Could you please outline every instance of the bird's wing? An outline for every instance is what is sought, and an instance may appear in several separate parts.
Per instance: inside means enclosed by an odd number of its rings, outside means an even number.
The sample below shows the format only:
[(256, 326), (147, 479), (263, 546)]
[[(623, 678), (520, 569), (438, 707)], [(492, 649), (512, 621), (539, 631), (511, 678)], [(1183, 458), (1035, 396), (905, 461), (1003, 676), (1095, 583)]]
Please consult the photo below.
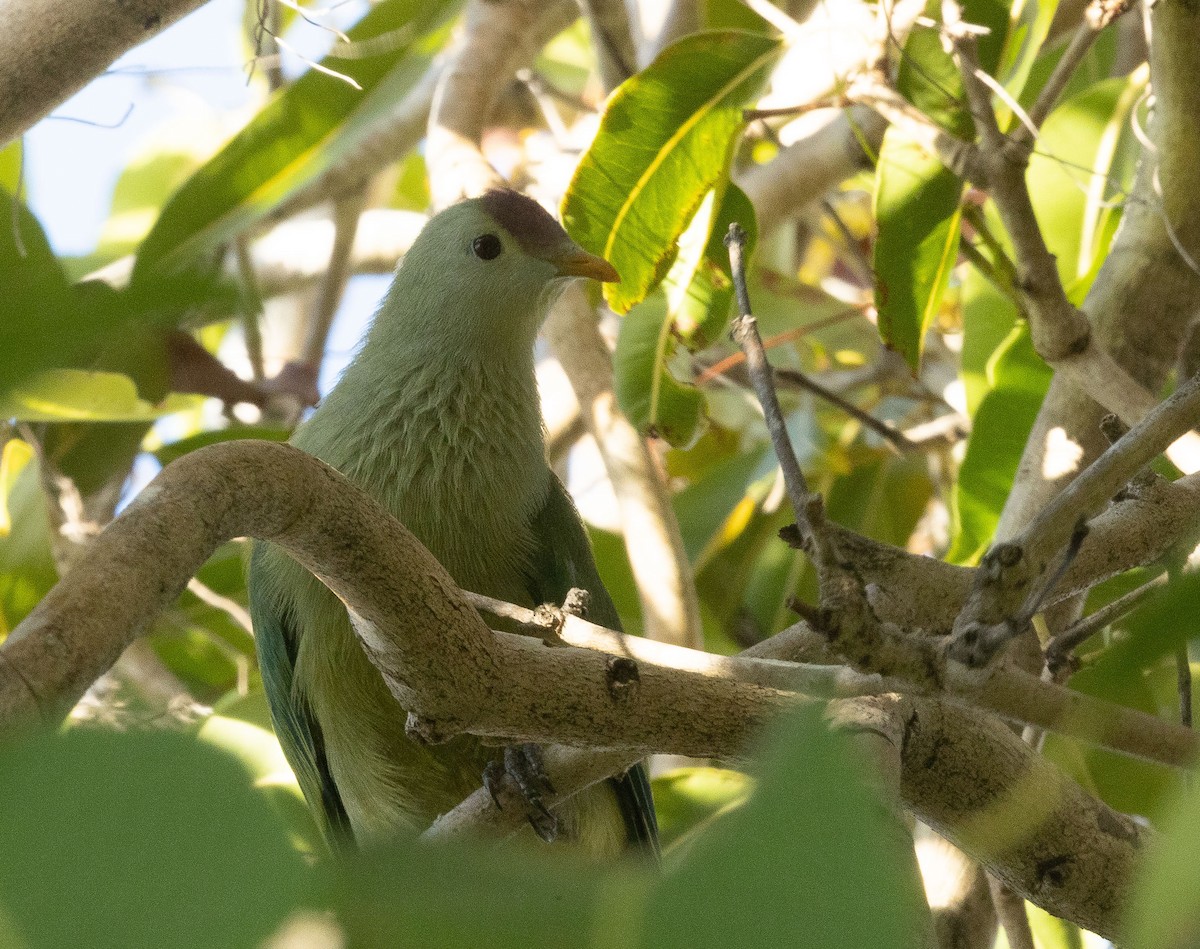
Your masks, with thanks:
[(271, 556), (264, 544), (255, 543), (250, 562), (248, 583), (249, 604), (262, 679), (278, 739), (330, 847), (336, 850), (351, 843), (353, 839), (349, 818), (330, 770), (324, 747), (322, 731), (305, 698), (295, 686), (294, 673), (300, 635), (296, 621), (289, 608), (281, 606), (270, 583), (263, 582), (267, 557)]
[[(621, 630), (620, 620), (614, 604), (599, 576), (583, 522), (569, 495), (557, 477), (551, 474), (547, 499), (531, 525), (537, 546), (531, 562), (529, 591), (536, 604), (552, 603), (560, 605), (570, 588), (583, 588), (591, 594), (588, 619), (607, 628)], [(649, 779), (644, 765), (638, 764), (621, 777), (612, 779), (630, 841), (659, 853), (657, 824)]]

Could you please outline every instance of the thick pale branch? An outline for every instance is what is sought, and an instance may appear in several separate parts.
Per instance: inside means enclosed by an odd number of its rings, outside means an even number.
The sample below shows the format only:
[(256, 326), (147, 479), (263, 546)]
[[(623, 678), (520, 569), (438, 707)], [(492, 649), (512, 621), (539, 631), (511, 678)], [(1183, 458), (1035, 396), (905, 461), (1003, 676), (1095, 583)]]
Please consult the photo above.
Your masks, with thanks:
[(115, 4), (108, 0), (7, 0), (3, 10), (3, 27), (0, 31), (0, 148), (22, 133), (97, 76), (125, 52), (153, 36), (202, 4), (203, 0), (126, 0)]
[(468, 4), (463, 30), (455, 50), (440, 77), (434, 94), (427, 131), (426, 157), (434, 206), (439, 209), (504, 183), (502, 178), (485, 160), (479, 149), (485, 124), (500, 93), (519, 68), (527, 67), (553, 33), (544, 30), (543, 23), (555, 23), (561, 30), (578, 16), (579, 8), (565, 0), (556, 0), (548, 5), (528, 0), (473, 0)]
[(431, 741), (467, 730), (481, 734), (650, 750), (660, 748), (697, 755), (735, 755), (752, 729), (796, 700), (778, 690), (706, 673), (666, 668), (571, 648), (548, 650), (537, 639), (493, 635), (441, 566), (399, 523), (337, 472), (290, 446), (256, 442), (231, 442), (198, 451), (169, 466), (124, 513), (94, 540), (67, 578), (56, 587), (0, 647), (0, 724), (30, 717), (56, 722), (160, 611), (174, 601), (194, 572), (221, 542), (245, 534), (278, 543), (328, 584), (353, 613), (363, 643), (403, 708), (415, 710), (414, 733)]
[(1065, 544), (1078, 520), (1090, 516), (1102, 507), (1146, 465), (1153, 460), (1181, 434), (1200, 422), (1200, 375), (1186, 382), (1168, 399), (1156, 407), (1076, 478), (1037, 515), (1018, 541), (1034, 564), (1041, 566)]
[(966, 851), (1019, 895), (1049, 911), (1110, 939), (1116, 936), (1136, 860), (1149, 832), (1088, 794), (1000, 722), (918, 697), (890, 695), (831, 703), (832, 719), (841, 727), (881, 735), (900, 753), (900, 799), (919, 819)]
[[(335, 471), (291, 446), (259, 442), (231, 442), (196, 451), (167, 467), (116, 520), (97, 536), (66, 578), (52, 590), (0, 647), (0, 725), (6, 728), (30, 715), (52, 722), (61, 719), (89, 686), (184, 588), (189, 579), (219, 544), (245, 534), (278, 543), (327, 583), (357, 613), (379, 627), (404, 630), (397, 647), (409, 653), (411, 680), (432, 687), (421, 696), (420, 707), (430, 717), (451, 720), (463, 709), (468, 718), (488, 701), (494, 669), (494, 638), (436, 560), (379, 506)], [(441, 658), (442, 649), (460, 657), (465, 666), (451, 671)]]
[(581, 287), (568, 287), (550, 314), (545, 329), (546, 338), (568, 377), (579, 401), (586, 427), (595, 438), (619, 504), (628, 555), (637, 584), (647, 636), (681, 645), (698, 647), (703, 643), (698, 599), (691, 570), (667, 488), (656, 466), (648, 444), (616, 404), (611, 356), (598, 328), (595, 312)]
[[(229, 537), (247, 534), (278, 542), (329, 584), (360, 620), (368, 650), (380, 663), (401, 706), (419, 710), (414, 733), (435, 738), (460, 730), (624, 747), (614, 754), (564, 753), (551, 773), (587, 783), (624, 768), (645, 750), (674, 745), (699, 754), (740, 755), (749, 732), (799, 699), (790, 692), (725, 675), (724, 662), (781, 673), (783, 665), (726, 660), (714, 669), (708, 656), (689, 657), (692, 669), (674, 669), (662, 661), (687, 650), (619, 638), (610, 631), (586, 629), (592, 645), (620, 646), (620, 654), (547, 644), (535, 637), (491, 634), (471, 602), (406, 530), (335, 471), (287, 445), (230, 442), (198, 451), (173, 464), (95, 540), (73, 569), (0, 648), (0, 721), (6, 729), (31, 716), (56, 721), (162, 608), (172, 602), (208, 554)], [(931, 734), (912, 730), (913, 718), (890, 713), (888, 729), (904, 729), (902, 791), (904, 803), (937, 827), (977, 848), (1003, 878), (1021, 882), (1041, 904), (1100, 929), (1107, 921), (1084, 905), (1071, 875), (1107, 856), (1108, 838), (1093, 842), (1087, 833), (1124, 826), (1121, 819), (1084, 795), (1076, 801), (1068, 784), (1020, 742), (1021, 754), (990, 755), (988, 742), (1015, 739), (1007, 729), (981, 722), (976, 738), (961, 737), (966, 714), (929, 706), (946, 719), (933, 753), (909, 754), (911, 742)], [(1069, 873), (1040, 873), (1040, 889), (1028, 883), (1026, 849), (978, 831), (979, 807), (949, 801), (929, 781), (986, 779), (1000, 789), (1021, 791), (1024, 770), (1040, 767), (1078, 815), (1091, 815), (1091, 830), (1079, 818), (1052, 829), (1074, 860)], [(809, 631), (765, 643), (756, 655), (813, 657), (819, 652)], [(966, 683), (991, 699), (1008, 676), (988, 673)], [(1008, 702), (1037, 708), (1029, 694), (1012, 694)], [(878, 695), (869, 710), (902, 700)], [(967, 754), (991, 764), (966, 770)], [(627, 653), (654, 649), (653, 662)], [(482, 815), (477, 797), (462, 807)], [(458, 824), (451, 820), (434, 833), (451, 833)], [(580, 771), (581, 755), (597, 759)], [(946, 681), (967, 682), (952, 670)]]

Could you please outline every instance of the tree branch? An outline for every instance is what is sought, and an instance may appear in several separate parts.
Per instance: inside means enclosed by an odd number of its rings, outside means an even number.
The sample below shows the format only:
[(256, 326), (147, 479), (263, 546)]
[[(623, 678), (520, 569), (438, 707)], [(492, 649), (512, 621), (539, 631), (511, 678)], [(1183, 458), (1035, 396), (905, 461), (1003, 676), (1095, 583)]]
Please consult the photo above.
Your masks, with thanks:
[(661, 641), (700, 648), (703, 642), (698, 593), (666, 485), (658, 472), (647, 442), (616, 405), (611, 357), (597, 325), (596, 315), (581, 287), (570, 287), (564, 292), (548, 317), (544, 332), (552, 350), (565, 371), (582, 409), (585, 426), (595, 439), (620, 507), (625, 544), (636, 582), (647, 636)]
[(4, 26), (0, 35), (0, 148), (18, 136), (101, 73), (125, 52), (151, 37), (200, 6), (204, 0), (129, 0), (115, 5), (108, 0), (72, 0), (67, 4), (54, 0), (10, 0), (4, 6)]
[[(333, 589), (357, 618), (364, 644), (403, 708), (413, 709), (412, 732), (417, 738), (438, 739), (462, 730), (498, 737), (569, 741), (616, 750), (580, 778), (595, 781), (652, 750), (666, 749), (737, 758), (751, 732), (801, 698), (781, 688), (784, 674), (845, 684), (847, 673), (762, 662), (762, 657), (819, 656), (821, 640), (799, 626), (737, 659), (725, 659), (621, 636), (567, 615), (563, 635), (592, 647), (546, 646), (541, 638), (490, 633), (475, 608), (428, 552), (377, 504), (330, 468), (288, 445), (232, 442), (201, 449), (170, 465), (89, 547), (72, 570), (0, 647), (0, 727), (7, 731), (30, 716), (56, 722), (131, 640), (178, 594), (209, 553), (228, 537), (250, 535), (278, 542)], [(1004, 728), (934, 703), (890, 694), (855, 700), (859, 709), (887, 709), (887, 727), (902, 740), (902, 797), (921, 817), (959, 841), (968, 841), (1006, 882), (1047, 907), (1105, 932), (1106, 917), (1073, 902), (1085, 900), (1073, 881), (1097, 860), (1123, 860), (1138, 841), (1124, 820), (1078, 790)], [(947, 669), (940, 675), (955, 690), (1040, 719), (1078, 712), (1076, 720), (1103, 730), (1095, 715), (1105, 705), (1015, 673)], [(968, 801), (1001, 799), (999, 789), (1025, 788), (1029, 770), (1062, 797), (1073, 816), (1020, 842), (980, 834), (979, 810)], [(1167, 741), (1190, 732), (1126, 710), (1117, 746)], [(1073, 856), (1070, 870), (1029, 881), (1028, 851), (1040, 851), (1047, 836)], [(942, 782), (956, 774), (958, 782), (993, 781), (995, 794), (944, 800)], [(965, 768), (958, 752), (990, 763)], [(749, 671), (768, 671), (770, 684), (750, 680)], [(1021, 750), (996, 752), (991, 743), (1015, 743)], [(962, 734), (963, 721), (975, 722), (970, 736)], [(928, 723), (934, 721), (940, 738), (933, 742)], [(1114, 836), (1126, 851), (1112, 853)], [(874, 689), (894, 684), (873, 680)]]

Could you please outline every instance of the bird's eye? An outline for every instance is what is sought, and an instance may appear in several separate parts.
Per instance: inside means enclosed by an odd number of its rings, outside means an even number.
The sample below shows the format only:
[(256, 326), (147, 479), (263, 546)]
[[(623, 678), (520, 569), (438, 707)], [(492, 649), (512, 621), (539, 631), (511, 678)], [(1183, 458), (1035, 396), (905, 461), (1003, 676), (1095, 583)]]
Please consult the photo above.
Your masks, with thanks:
[(485, 234), (472, 241), (472, 249), (475, 255), (485, 261), (492, 260), (499, 256), (503, 248), (500, 238), (493, 234)]

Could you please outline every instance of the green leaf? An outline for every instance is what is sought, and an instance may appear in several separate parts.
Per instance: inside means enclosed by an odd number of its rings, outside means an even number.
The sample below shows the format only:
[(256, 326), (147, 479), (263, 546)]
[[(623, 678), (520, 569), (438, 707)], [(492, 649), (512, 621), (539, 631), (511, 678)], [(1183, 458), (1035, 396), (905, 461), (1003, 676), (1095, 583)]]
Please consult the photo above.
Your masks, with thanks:
[(1011, 489), (1019, 461), (1053, 373), (1034, 351), (1027, 326), (1021, 323), (1011, 334), (996, 356), (993, 373), (994, 387), (983, 399), (973, 421), (971, 436), (952, 497), (954, 537), (948, 558), (952, 563), (973, 564), (992, 541), (1000, 513)]
[(0, 506), (4, 510), (0, 528), (0, 639), (7, 635), (37, 604), (59, 579), (51, 552), (46, 500), (41, 489), (36, 457), (29, 445), (18, 439), (9, 439), (0, 458)]
[(926, 460), (915, 454), (897, 456), (891, 452), (858, 447), (850, 457), (851, 469), (847, 475), (836, 478), (827, 493), (827, 510), (831, 520), (857, 533), (904, 549), (925, 510), (933, 491)]
[[(958, 252), (962, 182), (900, 127), (892, 125), (885, 134), (877, 167), (874, 201), (878, 232), (874, 255), (876, 278), (875, 298), (880, 335), (887, 344), (899, 350), (914, 373), (918, 370), (925, 333), (942, 302)], [(965, 139), (974, 136), (974, 122), (962, 102), (962, 86), (957, 67), (943, 47), (937, 30), (918, 26), (906, 41), (896, 86), (917, 107), (952, 134)], [(995, 70), (1008, 23), (1008, 9), (992, 0), (977, 0), (964, 5), (964, 20), (988, 28), (979, 45), (979, 59), (984, 70)], [(925, 11), (933, 18), (940, 17), (940, 3), (933, 0)]]
[(1106, 205), (1131, 181), (1134, 161), (1141, 148), (1129, 129), (1130, 114), (1144, 88), (1145, 75), (1100, 81), (1054, 110), (1043, 127), (1036, 152), (1030, 159), (1028, 179), (1037, 218), (1044, 234), (1052, 235), (1051, 249), (1056, 257), (1061, 278), (1066, 286), (1092, 271), (1095, 258), (1106, 251), (1105, 234), (1111, 238), (1112, 227), (1105, 228), (1105, 219), (1114, 211)]
[(679, 381), (667, 366), (675, 346), (662, 295), (657, 295), (636, 306), (622, 321), (614, 357), (615, 389), (618, 402), (632, 423), (641, 431), (652, 432), (675, 446), (685, 446), (693, 440), (699, 428), (704, 399), (699, 389)]
[(53, 369), (43, 371), (27, 378), (0, 398), (0, 418), (11, 418), (27, 422), (79, 421), (98, 422), (119, 422), (150, 421), (171, 413), (191, 408), (203, 401), (202, 397), (173, 394), (155, 406), (139, 397), (133, 380), (122, 374), (107, 372), (92, 372), (75, 369)]
[(0, 810), (20, 818), (0, 821), (0, 908), (31, 949), (171, 946), (180, 949), (255, 946), (272, 933), (305, 895), (309, 875), (267, 802), (250, 787), (250, 776), (233, 759), (182, 734), (161, 731), (116, 733), (79, 730), (7, 744), (0, 752)]
[(324, 848), (319, 830), (306, 803), (300, 788), (275, 735), (265, 694), (259, 683), (246, 695), (231, 694), (218, 702), (197, 733), (198, 740), (221, 750), (238, 759), (251, 775), (256, 789), (264, 795), (292, 832), (299, 846), (308, 853), (322, 853)]
[(114, 188), (110, 212), (97, 247), (97, 259), (90, 263), (98, 264), (100, 260), (111, 260), (133, 251), (153, 226), (164, 204), (173, 192), (180, 187), (197, 168), (200, 163), (192, 151), (182, 147), (178, 150), (164, 150), (149, 154), (127, 165)]
[(431, 847), (412, 841), (400, 841), (386, 849), (373, 848), (352, 861), (342, 880), (337, 900), (340, 918), (346, 923), (347, 945), (357, 947), (437, 947), (441, 949), (555, 949), (568, 946), (637, 947), (652, 873), (630, 860), (603, 868), (559, 847), (555, 853), (530, 853), (521, 848), (471, 847), (455, 842)]
[(152, 451), (156, 458), (164, 465), (202, 447), (227, 441), (245, 439), (281, 442), (287, 441), (292, 434), (290, 430), (264, 426), (237, 425), (226, 428), (201, 432), (162, 446)]
[[(830, 732), (817, 709), (805, 709), (771, 728), (756, 791), (744, 806), (727, 812), (693, 843), (681, 865), (669, 869), (652, 895), (640, 946), (658, 949), (704, 946), (820, 946), (824, 949), (872, 947), (914, 947), (924, 945), (922, 916), (924, 905), (913, 859), (911, 837), (867, 785), (868, 769), (843, 737)], [(863, 912), (861, 897), (869, 892), (872, 911)]]
[(7, 191), (11, 195), (16, 195), (20, 186), (22, 165), (24, 159), (23, 138), (17, 138), (0, 150), (0, 187)]
[(616, 607), (626, 635), (644, 636), (644, 628), (638, 587), (631, 568), (624, 539), (621, 535), (589, 524), (587, 528), (598, 572)]
[(1126, 949), (1191, 949), (1200, 939), (1200, 902), (1196, 899), (1200, 888), (1200, 866), (1195, 858), (1200, 846), (1200, 782), (1182, 782), (1170, 811), (1158, 825), (1160, 832), (1151, 838), (1144, 854), (1125, 915), (1124, 932), (1120, 945)]
[(878, 229), (874, 255), (876, 278), (875, 297), (880, 335), (885, 343), (899, 350), (914, 373), (918, 371), (925, 334), (939, 308), (957, 258), (960, 229), (960, 201), (963, 189), (962, 182), (902, 129), (894, 125), (886, 131), (877, 168), (874, 200)]
[(997, 72), (1011, 96), (1020, 99), (1049, 31), (1058, 7), (1058, 0), (1015, 0), (1011, 20)]
[(728, 543), (743, 528), (762, 497), (763, 491), (754, 491), (751, 498), (751, 485), (757, 476), (763, 449), (732, 455), (715, 464), (702, 477), (675, 494), (672, 499), (684, 545), (690, 560), (699, 567), (707, 552), (723, 543)]
[(41, 368), (76, 357), (86, 348), (73, 324), (78, 321), (72, 307), (70, 286), (39, 222), (24, 206), (0, 189), (0, 284), (4, 289), (5, 316), (0, 321), (0, 396), (24, 377)]
[(726, 808), (742, 804), (751, 793), (753, 782), (742, 772), (716, 767), (684, 767), (674, 769), (654, 779), (653, 791), (660, 835), (664, 850), (670, 850), (672, 844), (686, 834), (700, 830), (709, 819)]
[(562, 203), (562, 217), (568, 231), (582, 246), (611, 260), (623, 282), (604, 286), (607, 299), (616, 312), (626, 312), (662, 280), (674, 259), (677, 240), (708, 192), (727, 176), (732, 149), (743, 126), (742, 107), (753, 99), (784, 46), (779, 40), (748, 32), (724, 31), (693, 34), (668, 47), (644, 70), (626, 81), (609, 99), (595, 140), (581, 160)]
[[(348, 34), (356, 42), (389, 34), (399, 40), (386, 53), (349, 60), (329, 55), (322, 64), (356, 80), (361, 90), (313, 69), (285, 88), (221, 151), (195, 173), (169, 203), (139, 251), (134, 277), (141, 279), (149, 268), (172, 270), (219, 245), (261, 218), (290, 194), (345, 158), (425, 72), (437, 44), (431, 37), (458, 7), (458, 0), (387, 0), (374, 6)], [(411, 23), (411, 38), (404, 42), (402, 31)]]
[[(906, 41), (896, 80), (898, 90), (929, 117), (954, 135), (965, 138), (972, 137), (974, 124), (966, 106), (958, 67), (944, 47), (939, 29), (929, 26), (918, 26), (911, 31)], [(962, 6), (963, 21), (983, 27), (986, 31), (978, 40), (978, 56), (981, 67), (988, 73), (994, 73), (1000, 60), (1009, 24), (1009, 7), (999, 0), (968, 0)], [(941, 0), (929, 0), (925, 10), (926, 17), (941, 23)]]
[[(729, 181), (724, 188), (715, 214), (702, 216), (707, 199), (680, 241), (681, 254), (665, 280), (668, 307), (677, 334), (690, 350), (695, 351), (710, 345), (720, 338), (729, 322), (733, 297), (732, 274), (728, 251), (723, 242), (731, 223), (739, 223), (746, 235), (744, 257), (748, 267), (757, 244), (757, 219), (752, 203), (738, 186)], [(699, 255), (684, 251), (686, 240), (699, 220), (708, 238)], [(688, 271), (680, 269), (680, 263), (693, 259), (696, 265)], [(700, 238), (699, 228), (695, 236)]]
[(973, 266), (968, 268), (963, 279), (960, 300), (963, 317), (963, 347), (961, 357), (961, 376), (964, 383), (968, 416), (974, 418), (981, 402), (993, 385), (994, 356), (1009, 337), (1019, 317), (1019, 313), (1010, 299)]
[(733, 295), (730, 264), (722, 239), (732, 221), (742, 224), (747, 235), (746, 256), (752, 254), (756, 239), (756, 226), (753, 208), (743, 191), (729, 183), (718, 202), (718, 189), (710, 191), (680, 240), (681, 251), (664, 282), (666, 307), (660, 306), (657, 294), (634, 308), (622, 323), (615, 362), (617, 394), (623, 409), (641, 430), (654, 432), (676, 447), (687, 447), (695, 438), (705, 402), (703, 393), (673, 374), (670, 366), (675, 363), (680, 377), (691, 379), (689, 361), (680, 354), (677, 343), (681, 341), (692, 351), (709, 344), (727, 324)]

